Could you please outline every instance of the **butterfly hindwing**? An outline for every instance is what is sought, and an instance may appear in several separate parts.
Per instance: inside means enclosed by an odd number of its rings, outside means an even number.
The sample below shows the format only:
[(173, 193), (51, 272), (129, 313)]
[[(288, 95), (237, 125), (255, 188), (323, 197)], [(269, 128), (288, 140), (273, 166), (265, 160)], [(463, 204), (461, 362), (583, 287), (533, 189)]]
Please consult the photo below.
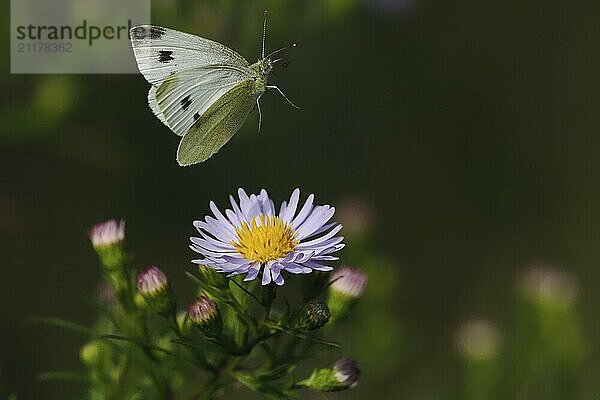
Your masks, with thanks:
[(165, 125), (170, 128), (163, 113), (159, 107), (158, 104), (156, 97), (157, 87), (152, 85), (151, 86), (148, 95), (148, 103), (152, 111), (157, 118)]
[(208, 108), (208, 109), (189, 130), (180, 142), (177, 154), (177, 160), (180, 165), (187, 166), (205, 161), (214, 154), (220, 150), (241, 127), (256, 103), (257, 95), (253, 89), (255, 84), (251, 79), (240, 83), (222, 96)]
[(241, 82), (252, 78), (252, 72), (247, 68), (234, 67), (225, 65), (208, 65), (199, 67), (193, 67), (182, 70), (169, 77), (156, 89), (155, 98), (155, 103), (150, 99), (151, 89), (149, 95), (149, 103), (158, 118), (164, 117), (164, 121), (178, 136), (184, 136), (206, 111), (214, 103), (222, 96)]
[(186, 33), (154, 25), (142, 25), (131, 28), (130, 37), (136, 60), (140, 71), (149, 83), (153, 85), (158, 85), (173, 73), (192, 66), (203, 66), (211, 64), (223, 64), (241, 67), (248, 67), (248, 62), (240, 55), (233, 50), (217, 42)]

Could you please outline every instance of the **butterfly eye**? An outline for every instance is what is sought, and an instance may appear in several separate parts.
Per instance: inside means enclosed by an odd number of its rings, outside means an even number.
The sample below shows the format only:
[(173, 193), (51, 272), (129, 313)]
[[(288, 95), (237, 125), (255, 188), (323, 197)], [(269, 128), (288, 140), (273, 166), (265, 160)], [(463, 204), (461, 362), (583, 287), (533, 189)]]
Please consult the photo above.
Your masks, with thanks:
[(287, 68), (289, 66), (289, 62), (286, 60), (282, 63), (282, 67), (285, 68)]

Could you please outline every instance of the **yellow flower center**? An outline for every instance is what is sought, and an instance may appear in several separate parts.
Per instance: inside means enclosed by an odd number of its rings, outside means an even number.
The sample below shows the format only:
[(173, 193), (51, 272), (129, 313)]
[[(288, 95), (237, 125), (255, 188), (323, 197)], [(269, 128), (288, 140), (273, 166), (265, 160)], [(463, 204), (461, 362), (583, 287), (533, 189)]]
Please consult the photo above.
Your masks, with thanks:
[(253, 218), (250, 224), (244, 223), (235, 230), (238, 236), (238, 241), (232, 241), (232, 244), (239, 253), (249, 260), (262, 263), (279, 259), (288, 255), (300, 243), (296, 239), (296, 235), (292, 227), (287, 223), (278, 217), (260, 214), (258, 217)]

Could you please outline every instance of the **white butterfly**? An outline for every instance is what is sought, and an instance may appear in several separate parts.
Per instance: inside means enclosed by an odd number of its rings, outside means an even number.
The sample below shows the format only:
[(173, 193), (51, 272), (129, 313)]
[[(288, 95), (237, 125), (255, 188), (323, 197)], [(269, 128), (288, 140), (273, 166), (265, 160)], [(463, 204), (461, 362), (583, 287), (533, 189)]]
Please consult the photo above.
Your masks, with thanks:
[(261, 120), (259, 101), (266, 89), (276, 90), (293, 106), (297, 108), (276, 85), (267, 85), (267, 77), (276, 63), (284, 59), (271, 60), (271, 56), (296, 45), (287, 46), (265, 56), (266, 16), (265, 11), (261, 60), (251, 65), (240, 55), (231, 49), (217, 42), (186, 33), (158, 26), (144, 25), (133, 27), (130, 31), (130, 37), (135, 57), (140, 71), (151, 86), (148, 95), (149, 106), (160, 121), (182, 138), (177, 153), (177, 162), (184, 167), (204, 161), (220, 150), (240, 128), (256, 104), (259, 112), (259, 129)]

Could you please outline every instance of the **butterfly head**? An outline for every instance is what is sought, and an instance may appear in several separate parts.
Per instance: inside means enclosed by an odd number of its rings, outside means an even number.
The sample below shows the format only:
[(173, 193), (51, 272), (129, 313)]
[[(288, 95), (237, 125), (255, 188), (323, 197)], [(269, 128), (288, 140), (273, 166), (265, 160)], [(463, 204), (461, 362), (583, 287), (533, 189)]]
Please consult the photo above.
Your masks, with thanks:
[(259, 61), (263, 75), (265, 76), (269, 74), (277, 63), (282, 62), (283, 67), (286, 68), (288, 64), (288, 60), (282, 57), (272, 60), (272, 56), (282, 51), (287, 50), (291, 48), (295, 48), (297, 45), (296, 43), (292, 43), (291, 45), (283, 47), (272, 52)]
[(262, 60), (261, 61), (261, 66), (263, 75), (267, 75), (272, 71), (273, 67), (273, 61), (270, 60), (272, 59), (266, 58)]

